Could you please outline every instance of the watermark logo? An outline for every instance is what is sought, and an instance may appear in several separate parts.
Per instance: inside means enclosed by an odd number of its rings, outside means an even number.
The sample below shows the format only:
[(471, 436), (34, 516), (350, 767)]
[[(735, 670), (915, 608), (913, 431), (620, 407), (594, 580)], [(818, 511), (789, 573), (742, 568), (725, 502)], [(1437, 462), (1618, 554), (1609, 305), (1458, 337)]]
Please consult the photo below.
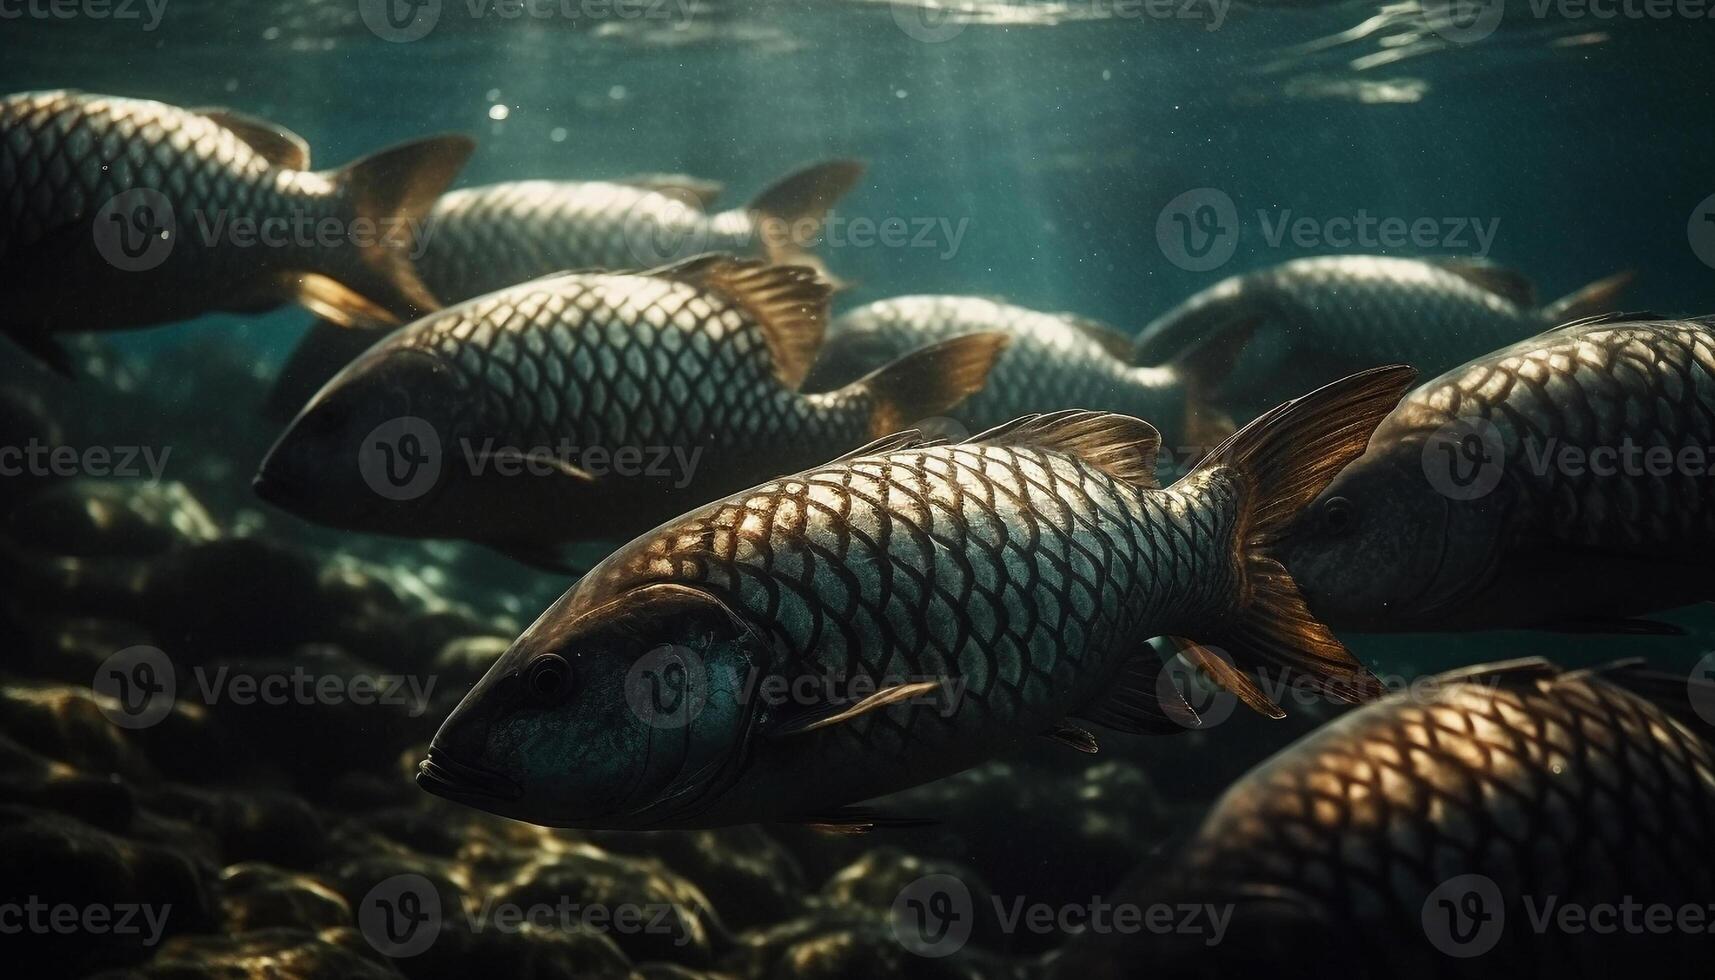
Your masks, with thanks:
[(0, 935), (36, 934), (141, 936), (142, 945), (151, 948), (159, 944), (173, 906), (169, 903), (158, 905), (139, 903), (93, 904), (50, 903), (32, 894), (23, 900), (0, 903)]
[(1170, 262), (1182, 269), (1193, 272), (1211, 271), (1225, 264), (1236, 251), (1239, 235), (1239, 221), (1235, 203), (1229, 195), (1219, 189), (1206, 187), (1186, 191), (1171, 200), (1158, 216), (1156, 232), (1159, 247)]
[(224, 701), (238, 706), (304, 704), (335, 705), (339, 704), (404, 706), (412, 718), (426, 712), (437, 678), (397, 674), (313, 674), (300, 665), (280, 672), (253, 674), (222, 665), (211, 670), (199, 665), (191, 669), (192, 686), (181, 691), (175, 666), (166, 653), (156, 647), (141, 645), (123, 649), (106, 659), (97, 669), (90, 688), (101, 697), (99, 708), (111, 723), (127, 729), (144, 729), (159, 723), (168, 715), (181, 696), (194, 697), (198, 703), (211, 706)]
[(425, 952), (433, 945), (441, 930), (442, 914), (440, 895), (431, 881), (419, 874), (399, 874), (379, 882), (365, 896), (358, 910), (359, 930), (373, 948), (384, 955), (394, 958), (409, 958)]
[(359, 14), (366, 26), (380, 39), (393, 43), (404, 43), (419, 40), (431, 32), (439, 21), (442, 11), (442, 0), (358, 0)]
[(1688, 680), (1688, 697), (1694, 712), (1707, 724), (1715, 726), (1715, 651), (1703, 656), (1693, 668)]
[(365, 437), (359, 447), (358, 468), (365, 483), (377, 494), (392, 501), (403, 502), (420, 498), (434, 486), (440, 477), (442, 462), (442, 449), (439, 434), (429, 422), (417, 417), (405, 416), (381, 423)]
[(121, 650), (106, 659), (98, 668), (91, 688), (104, 699), (99, 703), (101, 712), (112, 723), (125, 729), (144, 729), (157, 724), (169, 714), (175, 704), (177, 688), (174, 666), (163, 650), (147, 645), (138, 645)]
[(889, 4), (894, 22), (909, 38), (924, 43), (940, 43), (952, 40), (964, 32), (969, 18), (952, 5), (944, 5), (937, 0), (896, 0)]
[(150, 485), (159, 484), (173, 447), (162, 447), (158, 453), (155, 447), (128, 445), (77, 447), (47, 444), (32, 438), (24, 446), (0, 446), (0, 477), (71, 478), (84, 475), (102, 478), (112, 477), (127, 479), (146, 478)]
[(680, 645), (668, 644), (652, 649), (639, 658), (628, 671), (623, 687), (625, 700), (634, 714), (651, 727), (670, 730), (686, 728), (700, 716), (708, 700), (708, 676), (703, 660), (693, 651)]
[(1690, 246), (1700, 261), (1711, 268), (1715, 268), (1715, 194), (1711, 194), (1696, 206), (1688, 223), (1687, 233)]
[(1505, 445), (1499, 429), (1485, 418), (1456, 420), (1440, 427), (1425, 440), (1421, 454), (1421, 465), (1426, 478), (1435, 490), (1453, 501), (1472, 501), (1484, 497), (1498, 486), (1504, 469)]
[(167, 0), (0, 0), (0, 22), (21, 19), (44, 20), (68, 20), (79, 19), (125, 21), (142, 21), (143, 32), (153, 32), (160, 24), (167, 8)]
[(975, 923), (975, 907), (969, 888), (959, 877), (948, 874), (932, 874), (916, 879), (901, 890), (891, 907), (891, 926), (898, 943), (919, 956), (938, 958), (950, 955), (963, 948), (970, 938)]
[(1441, 952), (1454, 958), (1472, 958), (1489, 952), (1498, 942), (1505, 927), (1505, 908), (1499, 888), (1493, 880), (1481, 874), (1465, 874), (1446, 880), (1429, 893), (1422, 906), (1421, 921), (1426, 937)]
[(1420, 0), (1424, 24), (1432, 33), (1456, 44), (1471, 44), (1485, 39), (1497, 29), (1505, 15), (1505, 0)]
[(653, 267), (707, 251), (710, 237), (710, 219), (694, 201), (666, 192), (644, 194), (629, 208), (622, 221), (622, 230), (628, 252), (638, 267)]
[(127, 272), (146, 272), (161, 266), (172, 253), (177, 237), (177, 218), (170, 200), (162, 193), (151, 188), (133, 188), (112, 197), (97, 210), (93, 225), (94, 244), (101, 257), (117, 269)]

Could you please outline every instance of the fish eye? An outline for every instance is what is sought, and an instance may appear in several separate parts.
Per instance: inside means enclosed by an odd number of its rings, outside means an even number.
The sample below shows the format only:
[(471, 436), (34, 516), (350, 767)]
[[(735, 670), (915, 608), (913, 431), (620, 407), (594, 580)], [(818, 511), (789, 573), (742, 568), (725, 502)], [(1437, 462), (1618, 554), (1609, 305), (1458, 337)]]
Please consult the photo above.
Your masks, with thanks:
[(1348, 498), (1336, 496), (1325, 501), (1322, 507), (1321, 518), (1324, 530), (1332, 534), (1343, 534), (1350, 530), (1354, 519), (1354, 507)]
[(548, 703), (559, 700), (570, 690), (572, 681), (572, 667), (564, 658), (555, 654), (543, 654), (530, 663), (524, 672), (524, 686), (527, 696), (538, 703)]

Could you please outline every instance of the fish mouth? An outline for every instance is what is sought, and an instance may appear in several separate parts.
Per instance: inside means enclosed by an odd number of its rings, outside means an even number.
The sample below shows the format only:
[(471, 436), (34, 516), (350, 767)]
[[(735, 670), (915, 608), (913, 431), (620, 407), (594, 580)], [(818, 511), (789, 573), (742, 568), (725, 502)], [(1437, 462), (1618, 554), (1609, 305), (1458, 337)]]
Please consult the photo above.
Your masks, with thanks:
[(433, 794), (457, 801), (477, 800), (515, 801), (523, 797), (523, 789), (507, 776), (453, 759), (446, 752), (431, 745), (426, 758), (420, 762), (415, 779), (418, 786)]

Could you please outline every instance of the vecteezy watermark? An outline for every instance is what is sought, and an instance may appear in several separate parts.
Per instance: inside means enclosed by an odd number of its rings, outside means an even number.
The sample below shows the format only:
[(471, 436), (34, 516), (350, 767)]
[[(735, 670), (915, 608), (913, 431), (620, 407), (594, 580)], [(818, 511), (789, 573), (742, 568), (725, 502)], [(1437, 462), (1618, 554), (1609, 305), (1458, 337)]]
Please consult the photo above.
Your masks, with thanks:
[(1715, 193), (1699, 203), (1694, 209), (1688, 222), (1687, 233), (1691, 248), (1700, 261), (1711, 268), (1715, 268)]
[(1455, 44), (1475, 43), (1488, 37), (1498, 28), (1505, 16), (1506, 0), (1419, 0), (1423, 23), (1429, 32)]
[[(1499, 219), (1468, 216), (1382, 216), (1361, 207), (1352, 213), (1313, 217), (1285, 209), (1258, 209), (1253, 213), (1262, 244), (1271, 250), (1289, 245), (1301, 250), (1390, 250), (1437, 251), (1482, 257), (1489, 254), (1499, 230)], [(1232, 258), (1245, 228), (1232, 196), (1216, 188), (1205, 187), (1186, 191), (1173, 198), (1158, 215), (1156, 230), (1158, 246), (1171, 263), (1187, 271), (1202, 272), (1218, 269)]]
[(224, 210), (197, 209), (191, 212), (192, 222), (184, 229), (171, 199), (154, 188), (137, 187), (115, 194), (96, 211), (91, 231), (98, 254), (120, 271), (147, 272), (163, 265), (187, 236), (201, 249), (281, 249), (312, 250), (392, 248), (405, 252), (412, 260), (419, 258), (430, 242), (431, 224), (411, 217), (344, 217), (298, 210), (272, 215), (234, 214)]
[(403, 706), (413, 718), (427, 710), (437, 677), (386, 673), (316, 674), (298, 665), (283, 671), (252, 673), (223, 665), (212, 670), (198, 664), (192, 670), (193, 685), (181, 690), (175, 665), (163, 650), (141, 644), (118, 651), (100, 664), (90, 686), (99, 697), (99, 709), (111, 723), (127, 729), (145, 729), (161, 722), (183, 695), (208, 706), (223, 702), (241, 706), (261, 705), (272, 707), (293, 704)]
[(146, 478), (149, 485), (158, 484), (172, 451), (171, 447), (129, 446), (124, 445), (79, 447), (46, 444), (34, 439), (21, 446), (0, 446), (0, 477), (70, 478), (79, 476), (114, 477), (127, 479)]
[(819, 216), (788, 219), (754, 213), (744, 216), (731, 212), (709, 217), (694, 203), (662, 193), (640, 197), (621, 222), (629, 256), (638, 267), (652, 267), (710, 251), (789, 254), (817, 248), (832, 250), (850, 249), (931, 250), (942, 261), (956, 257), (971, 223), (968, 217), (916, 215), (851, 216), (833, 212)]
[[(504, 445), (492, 438), (477, 440), (461, 437), (458, 441), (459, 458), (470, 477), (540, 477), (581, 480), (614, 477), (670, 482), (675, 489), (682, 489), (694, 481), (705, 447), (653, 445), (580, 446), (567, 439), (553, 445), (521, 447)], [(421, 498), (436, 486), (445, 465), (442, 439), (436, 427), (422, 418), (407, 415), (379, 424), (359, 443), (357, 464), (360, 476), (371, 490), (385, 499), (402, 502)]]
[(1572, 478), (1625, 479), (1708, 478), (1715, 475), (1715, 446), (1646, 443), (1626, 436), (1611, 444), (1566, 442), (1557, 437), (1523, 436), (1510, 450), (1500, 429), (1484, 418), (1458, 419), (1439, 428), (1423, 442), (1422, 470), (1433, 488), (1450, 499), (1468, 501), (1482, 498), (1496, 489), (1509, 465), (1540, 478), (1553, 473)]
[(392, 958), (409, 958), (427, 951), (438, 939), (451, 914), (461, 915), (468, 933), (494, 932), (512, 934), (528, 929), (563, 932), (578, 929), (617, 935), (665, 935), (676, 947), (691, 943), (694, 914), (688, 908), (670, 903), (579, 903), (564, 895), (557, 902), (510, 903), (491, 896), (474, 908), (446, 909), (432, 881), (419, 874), (399, 874), (383, 880), (370, 889), (356, 910), (360, 932), (374, 949)]
[[(1054, 903), (1030, 902), (1021, 895), (1009, 899), (991, 896), (992, 912), (1002, 931), (1007, 934), (1170, 934), (1199, 936), (1209, 948), (1223, 941), (1235, 907), (1230, 904), (1112, 902), (1098, 895), (1085, 902)], [(956, 875), (940, 873), (920, 877), (901, 889), (891, 907), (891, 926), (898, 943), (917, 955), (934, 958), (945, 957), (962, 949), (972, 934), (977, 912), (969, 887)]]
[(0, 22), (12, 20), (68, 20), (81, 19), (123, 22), (139, 22), (143, 31), (152, 33), (160, 24), (166, 11), (168, 0), (0, 0)]
[(1485, 418), (1457, 419), (1442, 426), (1425, 439), (1421, 452), (1421, 465), (1426, 478), (1436, 491), (1452, 500), (1471, 501), (1485, 497), (1497, 487), (1505, 470), (1505, 441), (1499, 429)]
[(1715, 727), (1715, 651), (1704, 655), (1693, 668), (1688, 679), (1688, 699), (1696, 715), (1707, 724)]
[[(1220, 648), (1200, 644), (1196, 652), (1182, 651), (1166, 664), (1157, 679), (1157, 697), (1168, 717), (1188, 728), (1208, 729), (1232, 717), (1240, 699), (1217, 680), (1217, 672), (1240, 671), (1230, 655)], [(1245, 671), (1245, 675), (1267, 699), (1290, 710), (1302, 710), (1318, 706), (1336, 706), (1346, 703), (1316, 683), (1312, 677), (1299, 673), (1284, 675)], [(1384, 673), (1375, 675), (1385, 696), (1401, 698), (1415, 705), (1437, 704), (1448, 686), (1495, 688), (1500, 683), (1497, 677), (1461, 676), (1452, 681), (1436, 675), (1409, 675)], [(1181, 700), (1196, 716), (1173, 709)]]
[[(889, 4), (894, 21), (901, 31), (914, 40), (926, 43), (942, 43), (958, 37), (969, 24), (991, 24), (1004, 25), (1037, 22), (1041, 17), (1043, 6), (1031, 0), (892, 0)], [(1205, 31), (1215, 31), (1224, 26), (1232, 0), (1063, 0), (1053, 5), (1053, 14), (1061, 20), (1101, 20), (1112, 21), (1175, 20), (1201, 23)]]
[(691, 0), (356, 0), (360, 18), (376, 36), (388, 42), (405, 43), (425, 38), (448, 16), (463, 16), (472, 21), (512, 22), (558, 20), (571, 22), (588, 21), (689, 21), (697, 5)]
[[(932, 711), (944, 718), (952, 716), (961, 704), (967, 682), (962, 678), (942, 676), (878, 676), (807, 670), (790, 676), (757, 668), (730, 679), (738, 705), (761, 706), (774, 715), (792, 715), (807, 711), (826, 711), (855, 705), (886, 691), (899, 696), (888, 704), (913, 706), (913, 710)], [(707, 704), (715, 681), (708, 666), (693, 649), (670, 643), (650, 649), (629, 668), (622, 690), (631, 712), (646, 723), (660, 729), (679, 729), (694, 723)]]
[(1715, 902), (1675, 903), (1642, 901), (1628, 893), (1601, 902), (1569, 901), (1562, 896), (1525, 894), (1508, 897), (1491, 877), (1473, 872), (1447, 879), (1430, 892), (1422, 906), (1422, 927), (1431, 944), (1448, 956), (1467, 960), (1493, 951), (1510, 924), (1539, 936), (1551, 934), (1572, 935), (1715, 935)]
[(146, 903), (78, 904), (46, 901), (32, 894), (22, 900), (0, 903), (0, 935), (39, 934), (140, 936), (144, 947), (154, 947), (161, 941), (172, 904), (166, 903), (157, 905)]

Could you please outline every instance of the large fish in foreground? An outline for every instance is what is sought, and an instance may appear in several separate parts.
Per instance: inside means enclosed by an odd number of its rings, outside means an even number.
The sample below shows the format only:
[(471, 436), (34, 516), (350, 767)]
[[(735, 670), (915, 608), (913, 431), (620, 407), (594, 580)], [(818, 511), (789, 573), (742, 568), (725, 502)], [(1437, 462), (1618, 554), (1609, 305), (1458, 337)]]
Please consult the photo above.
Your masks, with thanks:
[(576, 269), (620, 271), (653, 268), (704, 253), (722, 253), (769, 259), (777, 264), (818, 265), (807, 249), (816, 241), (828, 210), (857, 183), (865, 168), (858, 161), (836, 160), (813, 165), (786, 176), (744, 207), (712, 213), (706, 210), (720, 190), (719, 184), (671, 175), (653, 175), (610, 181), (523, 180), (456, 190), (443, 196), (433, 208), (425, 249), (416, 264), (423, 279), (442, 302), (454, 303), (558, 271)]
[(398, 323), (439, 307), (410, 263), (417, 233), (432, 204), (474, 149), (465, 136), (440, 136), (398, 146), (330, 172), (311, 171), (305, 142), (273, 124), (225, 110), (188, 110), (157, 102), (62, 91), (17, 94), (0, 100), (0, 275), (6, 306), (0, 327), (12, 339), (64, 371), (68, 359), (52, 338), (55, 333), (143, 327), (221, 310), (250, 311), (294, 300), (342, 324)]
[(580, 541), (623, 541), (696, 504), (826, 457), (948, 409), (980, 386), (1007, 338), (992, 334), (960, 338), (900, 360), (832, 393), (806, 394), (798, 390), (822, 336), (830, 287), (807, 268), (720, 256), (706, 256), (642, 274), (573, 273), (531, 281), (441, 311), (393, 333), (341, 372), (300, 413), (265, 459), (256, 478), (257, 493), (289, 511), (330, 526), (413, 537), (447, 537), (476, 541), (546, 567), (562, 567), (563, 545)]
[(1208, 448), (1231, 431), (1224, 420), (1201, 419), (1211, 424), (1195, 425), (1196, 406), (1187, 405), (1186, 368), (1137, 367), (1129, 363), (1133, 339), (1105, 325), (1072, 314), (1046, 313), (976, 296), (922, 295), (880, 300), (842, 314), (830, 324), (828, 337), (807, 384), (812, 390), (846, 381), (917, 348), (967, 333), (998, 330), (1013, 337), (986, 387), (959, 406), (950, 417), (973, 431), (990, 428), (1026, 414), (1072, 408), (1108, 411), (1145, 418), (1163, 432), (1170, 449), (1196, 442)]
[(1537, 659), (1449, 672), (1352, 712), (1314, 732), (1253, 769), (1226, 792), (1193, 836), (1109, 900), (1112, 905), (1164, 903), (1225, 910), (1226, 934), (1090, 935), (1068, 948), (1053, 976), (1079, 980), (1252, 976), (1291, 978), (1606, 978), (1677, 962), (1668, 975), (1700, 974), (1710, 952), (1715, 859), (1706, 838), (1715, 821), (1715, 753), (1708, 724), (1687, 709), (1688, 694), (1715, 705), (1715, 687), (1626, 665), (1567, 671)]
[(1386, 632), (1529, 628), (1575, 631), (1661, 631), (1669, 628), (1632, 617), (1715, 598), (1715, 482), (1715, 319), (1682, 321), (1597, 321), (1568, 325), (1472, 361), (1413, 391), (1377, 430), (1366, 453), (1334, 481), (1288, 530), (1282, 552), (1313, 610), (1335, 627)]
[[(1412, 370), (1396, 366), (1362, 373), (1279, 407), (1243, 429), (1170, 489), (1155, 483), (1156, 431), (1128, 416), (1076, 411), (1030, 416), (959, 443), (924, 442), (911, 431), (702, 507), (632, 542), (599, 565), (520, 637), (442, 725), (418, 778), (429, 791), (505, 815), (551, 825), (638, 828), (797, 820), (840, 826), (872, 819), (843, 807), (965, 769), (1022, 739), (1043, 733), (1093, 752), (1094, 740), (1075, 718), (1130, 731), (1177, 729), (1149, 638), (1166, 634), (1219, 645), (1237, 666), (1290, 672), (1312, 688), (1353, 701), (1379, 693), (1379, 682), (1309, 615), (1271, 549), (1278, 527), (1351, 457), (1411, 382)], [(1279, 714), (1239, 669), (1214, 674), (1259, 708)], [(1195, 655), (1228, 666), (1203, 646)]]
[(1303, 258), (1225, 280), (1193, 296), (1145, 327), (1138, 339), (1135, 363), (1167, 364), (1214, 351), (1224, 360), (1234, 360), (1233, 347), (1244, 348), (1230, 372), (1200, 396), (1244, 418), (1306, 385), (1318, 384), (1377, 363), (1409, 362), (1428, 377), (1560, 323), (1608, 311), (1633, 276), (1624, 272), (1597, 282), (1545, 307), (1538, 307), (1533, 286), (1519, 274), (1493, 264), (1472, 260), (1427, 260), (1359, 255)]

